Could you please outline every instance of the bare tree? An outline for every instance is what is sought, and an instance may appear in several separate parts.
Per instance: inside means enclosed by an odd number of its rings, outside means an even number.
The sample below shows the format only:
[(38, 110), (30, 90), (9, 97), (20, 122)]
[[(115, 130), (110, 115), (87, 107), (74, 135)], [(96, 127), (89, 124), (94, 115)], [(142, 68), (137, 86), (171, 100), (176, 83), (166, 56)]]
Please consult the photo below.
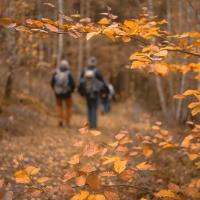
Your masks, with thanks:
[[(162, 83), (160, 78), (159, 76), (155, 76), (155, 80), (156, 86), (158, 93), (160, 101), (160, 103), (163, 115), (166, 117), (164, 118), (168, 118), (167, 109), (166, 102), (163, 89), (162, 87)], [(148, 0), (148, 6), (150, 11), (150, 15), (153, 16), (154, 14), (154, 1), (152, 0)], [(154, 40), (153, 42), (155, 42)]]
[[(59, 64), (62, 58), (63, 54), (64, 39), (63, 34), (59, 34), (58, 39), (58, 51), (57, 60), (57, 64)], [(58, 6), (59, 12), (62, 12), (63, 14), (64, 7), (63, 0), (58, 0)], [(59, 21), (62, 25), (63, 21), (63, 18), (59, 16)]]

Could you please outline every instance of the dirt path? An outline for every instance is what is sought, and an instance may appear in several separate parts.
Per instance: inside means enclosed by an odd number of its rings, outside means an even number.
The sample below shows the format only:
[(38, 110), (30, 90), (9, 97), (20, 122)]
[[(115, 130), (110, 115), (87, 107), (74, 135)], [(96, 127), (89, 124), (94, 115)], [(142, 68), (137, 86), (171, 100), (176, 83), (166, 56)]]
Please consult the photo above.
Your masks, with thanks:
[[(75, 114), (73, 117), (71, 128), (66, 127), (62, 128), (58, 127), (56, 118), (49, 115), (42, 115), (39, 117), (43, 118), (42, 122), (37, 127), (37, 120), (34, 118), (34, 124), (30, 124), (28, 129), (23, 134), (13, 135), (11, 134), (3, 136), (0, 141), (0, 179), (4, 178), (7, 182), (11, 182), (10, 186), (6, 189), (16, 191), (20, 190), (20, 186), (15, 184), (14, 177), (14, 173), (18, 170), (30, 165), (40, 167), (42, 172), (43, 176), (51, 177), (55, 182), (60, 181), (67, 170), (67, 162), (74, 153), (73, 144), (78, 141), (86, 139), (84, 135), (80, 135), (78, 131), (82, 126), (86, 120), (83, 110), (81, 113)], [(111, 114), (99, 117), (99, 129), (103, 134), (97, 139), (101, 141), (111, 141), (112, 135), (116, 133), (121, 129), (128, 129), (135, 133), (145, 131), (145, 127), (149, 128), (149, 123), (147, 115), (145, 114), (135, 121), (132, 118), (132, 113), (129, 107), (131, 105), (126, 105), (118, 104), (120, 105), (115, 105)], [(19, 195), (17, 199), (24, 196)], [(23, 120), (19, 118), (22, 122)]]

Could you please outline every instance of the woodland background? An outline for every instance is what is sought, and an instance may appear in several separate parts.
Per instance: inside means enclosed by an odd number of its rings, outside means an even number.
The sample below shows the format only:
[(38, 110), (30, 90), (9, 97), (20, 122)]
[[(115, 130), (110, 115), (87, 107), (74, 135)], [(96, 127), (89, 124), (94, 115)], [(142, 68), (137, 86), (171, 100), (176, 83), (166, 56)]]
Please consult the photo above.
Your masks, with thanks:
[[(61, 200), (65, 199), (78, 200), (117, 200), (121, 199), (150, 200), (170, 199), (179, 200), (200, 200), (200, 179), (199, 175), (200, 163), (199, 145), (200, 137), (199, 114), (193, 117), (187, 105), (195, 100), (192, 107), (195, 114), (200, 111), (199, 96), (200, 82), (193, 77), (199, 76), (199, 52), (198, 54), (200, 23), (200, 0), (70, 0), (18, 0), (0, 0), (0, 137), (0, 200), (23, 200), (27, 199), (36, 200)], [(66, 16), (76, 15), (80, 13), (81, 18), (90, 17), (95, 23), (102, 19), (102, 12), (106, 12), (111, 8), (113, 14), (117, 16), (123, 28), (127, 28), (124, 20), (130, 20), (126, 23), (135, 25), (138, 21), (131, 19), (146, 18), (153, 18), (156, 22), (165, 19), (169, 22), (162, 24), (164, 30), (177, 35), (182, 50), (173, 52), (167, 51), (165, 61), (182, 66), (184, 69), (172, 71), (166, 76), (161, 73), (152, 73), (136, 69), (127, 68), (132, 64), (129, 60), (130, 55), (137, 51), (147, 46), (139, 40), (133, 40), (128, 43), (120, 41), (114, 42), (107, 37), (98, 35), (88, 41), (83, 37), (78, 38), (72, 34), (58, 34), (50, 30), (43, 39), (36, 34), (26, 34), (27, 29), (23, 31), (17, 31), (12, 26), (7, 29), (2, 25), (13, 26), (12, 19), (6, 24), (6, 17), (13, 18), (23, 22), (29, 19), (40, 20), (44, 18), (61, 21), (58, 10), (64, 12)], [(74, 103), (72, 123), (71, 128), (61, 128), (57, 126), (57, 118), (54, 108), (54, 98), (50, 85), (51, 76), (61, 59), (68, 59), (77, 84), (81, 70), (86, 64), (89, 56), (96, 56), (98, 60), (98, 65), (106, 80), (111, 81), (116, 89), (115, 102), (110, 113), (99, 117), (99, 130), (89, 130), (86, 123), (85, 102), (76, 93), (73, 97)], [(190, 51), (196, 52), (196, 56), (183, 52), (192, 42)], [(163, 51), (157, 46), (158, 51), (153, 52), (154, 56)], [(188, 70), (187, 66), (192, 63), (196, 66)], [(186, 89), (190, 89), (187, 95), (181, 95)], [(190, 37), (184, 36), (184, 32), (191, 32)], [(172, 98), (178, 93), (179, 101)], [(150, 37), (149, 45), (156, 41)], [(52, 9), (51, 5), (55, 5), (57, 9)], [(179, 97), (190, 96), (183, 99)]]
[[(128, 58), (132, 52), (143, 44), (135, 41), (124, 45), (120, 42), (113, 42), (107, 38), (95, 38), (88, 42), (83, 38), (75, 39), (66, 35), (59, 36), (53, 33), (47, 40), (42, 40), (33, 35), (28, 35), (14, 31), (7, 32), (2, 26), (0, 36), (1, 46), (0, 72), (1, 74), (0, 87), (1, 96), (5, 95), (10, 96), (11, 90), (18, 91), (24, 91), (33, 95), (51, 105), (52, 99), (52, 93), (50, 92), (49, 83), (52, 72), (61, 58), (69, 59), (73, 73), (77, 80), (81, 69), (85, 64), (88, 57), (95, 55), (99, 61), (99, 66), (105, 77), (113, 83), (117, 92), (117, 100), (125, 100), (132, 97), (134, 102), (141, 105), (141, 107), (153, 113), (162, 113), (160, 116), (183, 122), (187, 120), (191, 119), (188, 109), (186, 107), (188, 100), (180, 101), (173, 100), (173, 95), (184, 91), (189, 88), (193, 89), (197, 88), (199, 84), (191, 78), (191, 74), (171, 74), (167, 77), (156, 79), (153, 74), (146, 74), (140, 71), (126, 69), (126, 66), (130, 64)], [(105, 11), (108, 4), (112, 9), (113, 13), (117, 15), (120, 20), (136, 18), (153, 14), (159, 19), (166, 19), (168, 23), (165, 28), (169, 31), (175, 33), (180, 33), (190, 31), (199, 31), (199, 21), (200, 15), (198, 11), (200, 4), (199, 0), (155, 0), (127, 0), (119, 1), (109, 0), (105, 1), (79, 0), (53, 0), (48, 2), (56, 5), (58, 9), (64, 11), (65, 15), (70, 15), (80, 13), (81, 17), (91, 17), (93, 21), (98, 21), (102, 16), (99, 14)], [(60, 19), (57, 12), (49, 7), (44, 5), (46, 1), (38, 0), (9, 0), (1, 0), (0, 5), (0, 14), (2, 18), (7, 16), (23, 20), (29, 18), (40, 19), (44, 17), (54, 20)], [(186, 64), (191, 61), (196, 62), (197, 58), (193, 58), (189, 61), (187, 55), (172, 54), (168, 56), (169, 62), (180, 64)]]

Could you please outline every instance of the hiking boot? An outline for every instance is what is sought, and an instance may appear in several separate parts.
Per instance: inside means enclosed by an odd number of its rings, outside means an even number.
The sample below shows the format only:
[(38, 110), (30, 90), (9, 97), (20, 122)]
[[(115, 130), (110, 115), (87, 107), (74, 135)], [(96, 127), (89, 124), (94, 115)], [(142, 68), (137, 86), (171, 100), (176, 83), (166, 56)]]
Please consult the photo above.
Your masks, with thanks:
[(63, 127), (63, 122), (61, 120), (59, 123), (59, 127)]

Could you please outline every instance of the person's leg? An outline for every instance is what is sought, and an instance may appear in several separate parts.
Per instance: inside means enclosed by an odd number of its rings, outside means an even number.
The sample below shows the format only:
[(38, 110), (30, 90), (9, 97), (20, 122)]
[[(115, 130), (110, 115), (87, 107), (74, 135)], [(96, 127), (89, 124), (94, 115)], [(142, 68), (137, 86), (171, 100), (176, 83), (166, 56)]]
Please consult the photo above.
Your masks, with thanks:
[(70, 124), (71, 117), (72, 113), (72, 98), (70, 97), (65, 100), (66, 106), (65, 121), (67, 126), (71, 125)]
[(88, 122), (91, 128), (92, 120), (92, 103), (90, 98), (88, 96), (86, 99), (87, 107), (88, 121)]
[(56, 97), (56, 107), (59, 120), (59, 125), (62, 126), (63, 124), (63, 120), (62, 122), (63, 118), (63, 112), (62, 103), (62, 99), (58, 97)]
[(92, 105), (91, 110), (91, 128), (97, 128), (97, 112), (98, 102), (98, 98), (95, 98), (91, 100), (91, 107)]

